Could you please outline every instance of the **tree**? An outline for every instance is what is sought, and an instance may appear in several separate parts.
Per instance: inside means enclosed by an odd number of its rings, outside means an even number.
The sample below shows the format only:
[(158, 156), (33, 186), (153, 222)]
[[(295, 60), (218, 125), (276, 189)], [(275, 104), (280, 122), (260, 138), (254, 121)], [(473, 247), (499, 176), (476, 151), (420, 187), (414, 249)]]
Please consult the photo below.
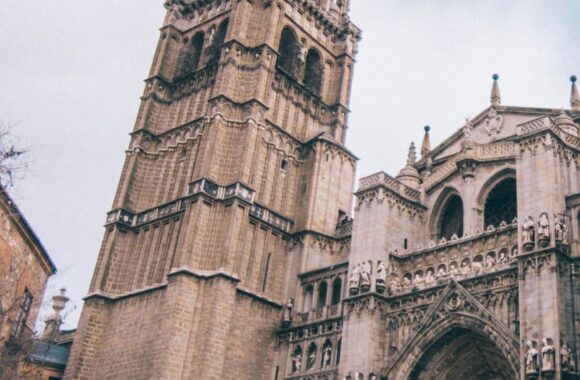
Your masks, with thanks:
[(12, 133), (14, 125), (9, 122), (0, 122), (0, 186), (6, 189), (14, 185), (15, 180), (20, 179), (25, 170), (28, 166), (28, 149), (19, 145), (17, 139)]

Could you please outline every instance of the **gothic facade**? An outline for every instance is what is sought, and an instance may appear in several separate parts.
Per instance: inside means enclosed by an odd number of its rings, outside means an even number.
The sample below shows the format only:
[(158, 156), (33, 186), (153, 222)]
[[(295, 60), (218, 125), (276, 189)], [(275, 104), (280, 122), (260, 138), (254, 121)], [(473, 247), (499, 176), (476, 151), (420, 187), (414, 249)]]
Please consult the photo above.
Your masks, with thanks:
[(167, 0), (168, 11), (145, 89), (112, 210), (107, 214), (105, 235), (65, 374), (66, 379), (221, 379), (262, 380), (483, 379), (575, 379), (580, 329), (580, 274), (574, 264), (580, 256), (579, 136), (580, 98), (573, 82), (570, 110), (503, 106), (495, 76), (490, 105), (436, 148), (430, 148), (428, 127), (419, 159), (411, 145), (407, 164), (395, 178), (383, 172), (361, 179), (353, 199), (356, 158), (345, 146), (351, 80), (360, 31), (348, 18), (348, 0)]

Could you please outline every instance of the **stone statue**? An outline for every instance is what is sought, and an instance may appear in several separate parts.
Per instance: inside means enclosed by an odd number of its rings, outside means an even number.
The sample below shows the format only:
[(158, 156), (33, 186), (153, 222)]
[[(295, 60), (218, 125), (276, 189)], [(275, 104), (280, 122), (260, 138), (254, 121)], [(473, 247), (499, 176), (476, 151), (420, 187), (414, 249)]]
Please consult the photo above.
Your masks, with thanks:
[(424, 284), (425, 281), (421, 273), (420, 272), (416, 272), (415, 275), (413, 282), (414, 285), (420, 285)]
[(556, 370), (555, 369), (555, 349), (552, 343), (552, 339), (542, 339), (542, 372), (552, 371)]
[(360, 280), (361, 290), (363, 291), (367, 291), (370, 289), (371, 285), (371, 278), (372, 268), (370, 262), (366, 261), (359, 265), (361, 266), (360, 273)]
[(454, 262), (450, 264), (449, 270), (449, 274), (452, 276), (456, 276), (460, 274), (459, 268), (458, 268), (456, 263)]
[(392, 295), (396, 295), (400, 293), (402, 289), (401, 283), (398, 277), (396, 276), (394, 276), (390, 282), (389, 287), (389, 293)]
[(440, 266), (442, 267), (439, 267), (436, 277), (438, 279), (447, 277), (448, 274), (446, 270), (445, 266)]
[(360, 264), (353, 268), (352, 272), (349, 279), (349, 288), (350, 294), (357, 294), (359, 290), (360, 279), (361, 275), (360, 270)]
[(537, 225), (538, 225), (537, 228), (538, 240), (543, 246), (547, 245), (547, 242), (549, 242), (550, 237), (549, 222), (547, 213), (542, 213), (539, 218)]
[(314, 367), (316, 362), (316, 350), (312, 350), (308, 356), (307, 363), (307, 369), (310, 369)]
[(331, 364), (332, 349), (330, 345), (326, 346), (323, 351), (323, 356), (322, 365), (323, 367), (330, 366)]
[(383, 262), (379, 261), (377, 268), (376, 279), (376, 284), (377, 290), (382, 292), (386, 286), (387, 270)]
[(404, 287), (408, 287), (412, 285), (412, 280), (411, 275), (405, 275), (403, 278), (403, 285)]
[(561, 363), (562, 370), (570, 370), (570, 362), (571, 362), (570, 358), (572, 353), (570, 349), (568, 348), (567, 344), (564, 343), (561, 347), (560, 351)]
[(535, 347), (535, 343), (532, 339), (526, 343), (527, 349), (525, 356), (525, 365), (527, 374), (533, 374), (538, 372), (539, 365), (538, 364), (538, 352)]
[(430, 156), (425, 163), (426, 176), (429, 176), (432, 172), (433, 166), (433, 162)]
[(468, 274), (471, 270), (470, 264), (468, 259), (464, 259), (462, 262), (461, 267), (461, 273), (464, 275)]
[(563, 239), (563, 228), (562, 224), (563, 224), (560, 219), (557, 215), (554, 215), (554, 225), (555, 239), (557, 242), (561, 242)]
[(569, 237), (568, 228), (567, 224), (563, 223), (562, 224), (562, 245), (567, 246), (569, 245)]
[(492, 254), (488, 254), (486, 255), (485, 266), (486, 268), (490, 268), (494, 266), (495, 264), (495, 256)]
[(507, 261), (508, 259), (506, 254), (504, 250), (500, 251), (499, 256), (497, 262), (499, 263), (503, 263)]
[(292, 372), (293, 374), (298, 373), (301, 371), (302, 367), (302, 353), (303, 352), (299, 351), (295, 353), (292, 359)]
[(284, 308), (283, 313), (282, 323), (283, 327), (287, 327), (291, 325), (293, 314), (294, 304), (294, 300), (295, 299), (292, 298), (288, 299), (287, 303)]
[(463, 128), (463, 133), (465, 138), (470, 139), (472, 136), (474, 127), (469, 118), (466, 118), (466, 122)]
[(428, 283), (435, 281), (434, 272), (433, 268), (428, 268), (426, 272), (425, 281)]
[(522, 227), (522, 240), (524, 248), (529, 251), (529, 250), (533, 249), (534, 245), (535, 235), (535, 224), (533, 218), (530, 216), (523, 222)]

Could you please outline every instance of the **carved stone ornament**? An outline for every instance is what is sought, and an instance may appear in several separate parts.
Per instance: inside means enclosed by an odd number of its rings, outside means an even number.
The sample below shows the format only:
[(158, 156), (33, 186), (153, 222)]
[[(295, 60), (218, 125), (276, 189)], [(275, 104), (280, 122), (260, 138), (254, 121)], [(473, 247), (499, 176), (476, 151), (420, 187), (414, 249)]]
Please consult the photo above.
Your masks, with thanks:
[(555, 371), (555, 350), (552, 339), (548, 338), (542, 340), (542, 372), (551, 372)]
[(294, 299), (290, 298), (285, 306), (284, 305), (282, 320), (282, 327), (285, 328), (290, 326), (292, 321), (293, 315), (294, 303)]
[(379, 261), (378, 263), (376, 277), (376, 288), (379, 293), (383, 292), (386, 286), (387, 270), (383, 262)]
[(522, 240), (523, 246), (525, 251), (530, 251), (534, 248), (535, 242), (535, 226), (534, 219), (530, 216), (523, 222), (522, 227)]
[(371, 279), (372, 269), (371, 262), (367, 261), (360, 264), (360, 284), (361, 290), (362, 292), (366, 292), (370, 290), (371, 284)]
[(537, 375), (539, 369), (538, 352), (536, 348), (537, 343), (533, 340), (529, 340), (526, 344), (527, 348), (524, 359), (525, 361), (525, 369), (527, 378), (536, 378), (532, 376)]
[(493, 108), (491, 108), (484, 123), (484, 127), (486, 131), (489, 136), (500, 133), (504, 123), (504, 120), (502, 116), (497, 114), (497, 111)]
[(538, 241), (542, 247), (546, 247), (549, 244), (550, 236), (549, 221), (548, 214), (544, 212), (544, 213), (540, 214), (538, 221), (537, 231), (538, 237)]
[(350, 273), (349, 282), (349, 291), (351, 295), (355, 295), (358, 294), (361, 277), (361, 271), (360, 264), (358, 264), (358, 265), (354, 267), (351, 274)]

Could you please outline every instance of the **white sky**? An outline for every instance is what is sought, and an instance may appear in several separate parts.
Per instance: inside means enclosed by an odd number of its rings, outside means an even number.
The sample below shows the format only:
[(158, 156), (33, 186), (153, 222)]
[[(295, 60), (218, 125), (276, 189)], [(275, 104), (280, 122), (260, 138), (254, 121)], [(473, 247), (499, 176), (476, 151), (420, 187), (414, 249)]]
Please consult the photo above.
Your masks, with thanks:
[[(46, 0), (38, 1), (4, 0), (0, 17), (0, 72), (4, 73), (0, 91), (0, 120), (18, 124), (15, 131), (23, 145), (31, 148), (33, 161), (25, 177), (12, 191), (12, 195), (60, 269), (48, 289), (53, 295), (60, 286), (66, 286), (76, 308), (69, 316), (66, 327), (74, 327), (80, 314), (81, 298), (86, 294), (102, 238), (105, 213), (110, 209), (143, 88), (143, 80), (148, 74), (164, 13), (161, 0)], [(474, 116), (488, 106), (492, 73), (499, 72), (503, 105), (569, 108), (570, 74), (580, 75), (580, 1), (498, 0), (463, 1), (459, 0), (351, 0), (351, 19), (364, 30), (355, 71), (347, 146), (361, 158), (358, 168), (359, 177), (381, 170), (397, 175), (405, 160), (410, 141), (420, 144), (425, 124), (431, 125), (434, 145), (463, 125), (466, 116)]]

